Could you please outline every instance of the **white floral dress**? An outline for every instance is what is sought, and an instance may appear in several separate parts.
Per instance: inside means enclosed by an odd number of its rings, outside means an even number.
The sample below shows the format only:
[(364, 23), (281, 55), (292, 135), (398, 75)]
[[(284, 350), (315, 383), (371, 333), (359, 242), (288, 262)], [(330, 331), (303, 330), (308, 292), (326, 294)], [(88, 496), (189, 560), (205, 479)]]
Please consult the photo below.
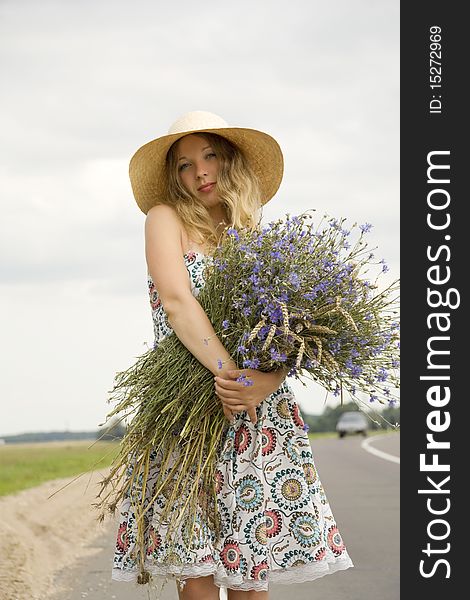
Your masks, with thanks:
[[(217, 544), (213, 533), (200, 522), (197, 536), (188, 550), (183, 543), (177, 545), (177, 567), (164, 565), (168, 550), (164, 541), (164, 528), (157, 517), (166, 499), (160, 495), (149, 512), (146, 542), (146, 568), (155, 576), (184, 578), (213, 575), (216, 585), (239, 590), (267, 590), (269, 583), (297, 583), (313, 579), (353, 566), (339, 531), (317, 472), (301, 414), (290, 385), (286, 381), (257, 407), (258, 422), (253, 425), (245, 412), (237, 414), (234, 424), (229, 427), (223, 451), (218, 460), (216, 475), (219, 513), (222, 519), (222, 535)], [(122, 502), (112, 573), (114, 580), (136, 581), (138, 572), (136, 557), (136, 531), (135, 514), (128, 498)], [(149, 274), (148, 282), (156, 344), (172, 333), (153, 281)], [(204, 283), (204, 264), (208, 257), (198, 252), (188, 252), (184, 256), (193, 294), (197, 296)], [(153, 454), (150, 476), (158, 470), (158, 458)], [(181, 543), (186, 539), (184, 524), (180, 532)]]

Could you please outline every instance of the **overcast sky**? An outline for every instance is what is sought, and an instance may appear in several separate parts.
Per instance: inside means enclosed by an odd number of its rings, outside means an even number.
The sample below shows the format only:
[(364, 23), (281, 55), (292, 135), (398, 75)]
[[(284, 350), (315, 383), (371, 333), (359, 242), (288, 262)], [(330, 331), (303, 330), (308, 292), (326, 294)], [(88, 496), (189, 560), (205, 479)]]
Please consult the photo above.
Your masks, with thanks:
[[(4, 88), (0, 100), (0, 198), (1, 324), (0, 435), (33, 431), (96, 429), (110, 408), (106, 401), (115, 372), (127, 368), (154, 340), (147, 292), (143, 237), (144, 216), (134, 201), (128, 177), (128, 161), (140, 145), (166, 133), (171, 123), (188, 110), (207, 110), (221, 115), (229, 124), (265, 130), (279, 141), (285, 157), (285, 174), (280, 190), (264, 209), (264, 221), (311, 208), (353, 221), (373, 223), (368, 241), (389, 264), (391, 277), (398, 277), (399, 160), (399, 0), (263, 1), (152, 2), (0, 0), (0, 73)], [(302, 410), (313, 414), (323, 411), (324, 392), (310, 384), (305, 388), (294, 380), (293, 385)]]

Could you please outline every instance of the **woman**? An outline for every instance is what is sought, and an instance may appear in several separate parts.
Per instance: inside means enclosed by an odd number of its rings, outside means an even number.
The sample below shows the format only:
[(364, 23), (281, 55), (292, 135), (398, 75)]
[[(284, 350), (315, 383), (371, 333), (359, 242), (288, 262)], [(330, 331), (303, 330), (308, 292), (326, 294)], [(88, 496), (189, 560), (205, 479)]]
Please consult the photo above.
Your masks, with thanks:
[[(268, 598), (268, 583), (298, 583), (353, 566), (340, 535), (316, 471), (307, 434), (292, 389), (285, 381), (286, 371), (282, 369), (268, 373), (252, 369), (239, 370), (219, 339), (197, 299), (198, 292), (204, 284), (204, 266), (228, 227), (257, 227), (262, 205), (276, 193), (282, 179), (283, 161), (279, 146), (273, 138), (257, 130), (230, 127), (218, 116), (202, 111), (188, 113), (173, 124), (168, 134), (146, 144), (137, 151), (130, 163), (130, 177), (137, 204), (146, 215), (145, 234), (149, 289), (156, 343), (174, 332), (191, 353), (214, 375), (214, 388), (230, 425), (222, 455), (218, 457), (217, 476), (218, 511), (222, 520), (222, 536), (218, 540), (202, 521), (196, 544), (184, 548), (185, 533), (182, 528), (178, 556), (178, 592), (181, 600), (218, 598), (221, 585), (227, 587), (229, 599)], [(113, 572), (114, 579), (136, 580), (135, 517), (130, 501), (123, 501)], [(149, 512), (147, 558), (148, 571), (156, 575), (175, 575), (164, 542), (165, 524), (158, 519), (160, 504), (157, 499)], [(243, 372), (254, 384), (247, 386), (236, 380)], [(158, 469), (157, 456), (152, 467)]]

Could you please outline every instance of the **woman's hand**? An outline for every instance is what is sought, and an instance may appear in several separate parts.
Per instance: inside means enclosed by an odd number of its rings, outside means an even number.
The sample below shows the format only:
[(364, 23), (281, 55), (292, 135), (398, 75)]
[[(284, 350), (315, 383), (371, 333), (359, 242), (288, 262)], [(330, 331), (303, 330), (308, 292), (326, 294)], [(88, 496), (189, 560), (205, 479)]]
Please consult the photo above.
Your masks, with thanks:
[[(225, 416), (230, 420), (234, 413), (246, 411), (252, 423), (255, 424), (257, 420), (256, 413), (256, 408), (265, 398), (278, 389), (287, 374), (287, 369), (282, 368), (275, 371), (265, 372), (253, 369), (236, 369), (227, 371), (226, 374), (230, 379), (225, 378), (218, 376), (215, 377), (215, 391), (222, 403)], [(240, 376), (244, 377), (243, 381), (236, 381)]]

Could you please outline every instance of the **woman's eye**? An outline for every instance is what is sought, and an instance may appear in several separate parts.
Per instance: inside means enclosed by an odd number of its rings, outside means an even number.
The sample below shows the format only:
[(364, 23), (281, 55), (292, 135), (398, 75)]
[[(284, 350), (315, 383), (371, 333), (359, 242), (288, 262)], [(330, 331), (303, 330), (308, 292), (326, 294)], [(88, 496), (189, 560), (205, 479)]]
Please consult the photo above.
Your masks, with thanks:
[(212, 153), (208, 153), (206, 156), (206, 159), (210, 157), (216, 157), (216, 154), (214, 152), (210, 152)]
[(189, 167), (189, 163), (183, 163), (179, 165), (178, 170), (180, 171), (184, 170), (188, 165)]

